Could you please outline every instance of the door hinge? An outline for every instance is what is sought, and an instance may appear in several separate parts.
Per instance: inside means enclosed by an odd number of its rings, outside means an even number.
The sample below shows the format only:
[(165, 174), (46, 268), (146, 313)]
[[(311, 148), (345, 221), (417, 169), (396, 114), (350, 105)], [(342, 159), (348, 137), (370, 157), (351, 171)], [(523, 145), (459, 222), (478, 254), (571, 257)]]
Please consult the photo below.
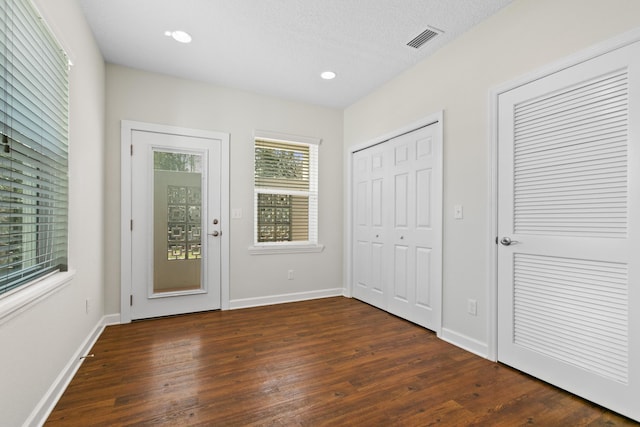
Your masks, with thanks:
[(131, 144), (130, 147), (130, 155), (133, 156), (133, 150), (134, 152), (133, 145), (134, 144)]
[(499, 242), (498, 239), (498, 236), (496, 236), (495, 241), (496, 246)]
[(131, 218), (130, 223), (130, 229), (132, 232), (133, 228), (133, 221)]
[(134, 305), (133, 304), (133, 296), (131, 293), (130, 298), (130, 306)]

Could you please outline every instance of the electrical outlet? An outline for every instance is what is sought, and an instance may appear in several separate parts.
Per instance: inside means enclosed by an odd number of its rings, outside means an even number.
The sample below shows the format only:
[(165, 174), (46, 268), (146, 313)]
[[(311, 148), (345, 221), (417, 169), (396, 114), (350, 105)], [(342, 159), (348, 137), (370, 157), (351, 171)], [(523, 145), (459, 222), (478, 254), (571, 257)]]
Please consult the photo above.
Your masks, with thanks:
[(233, 208), (231, 211), (231, 215), (232, 219), (241, 219), (242, 217), (242, 209), (240, 208)]
[(468, 299), (468, 314), (475, 316), (477, 315), (477, 301), (474, 299)]
[(288, 274), (287, 276), (288, 280), (293, 280), (294, 278), (294, 270), (288, 270)]

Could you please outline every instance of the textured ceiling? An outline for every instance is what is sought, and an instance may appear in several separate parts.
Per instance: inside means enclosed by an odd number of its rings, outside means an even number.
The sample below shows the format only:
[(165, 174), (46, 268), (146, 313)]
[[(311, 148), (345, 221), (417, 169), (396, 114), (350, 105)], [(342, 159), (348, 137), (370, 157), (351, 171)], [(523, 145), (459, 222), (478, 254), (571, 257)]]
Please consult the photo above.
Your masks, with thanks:
[[(106, 61), (131, 67), (326, 106), (344, 108), (429, 55), (448, 42), (508, 4), (511, 0), (88, 0), (79, 0)], [(430, 26), (443, 32), (418, 49), (405, 45)], [(190, 45), (181, 44), (164, 35), (165, 31), (179, 29), (189, 32), (194, 39)], [(319, 74), (327, 69), (337, 73), (337, 78), (331, 81), (320, 80)]]

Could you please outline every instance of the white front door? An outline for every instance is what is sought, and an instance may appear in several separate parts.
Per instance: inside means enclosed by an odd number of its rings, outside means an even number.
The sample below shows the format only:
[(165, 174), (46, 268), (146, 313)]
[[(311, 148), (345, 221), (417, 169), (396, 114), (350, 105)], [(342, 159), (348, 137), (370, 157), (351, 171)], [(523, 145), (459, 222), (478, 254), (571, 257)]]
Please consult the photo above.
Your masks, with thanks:
[(221, 203), (222, 155), (222, 139), (209, 138), (156, 131), (132, 129), (130, 134), (131, 144), (131, 262), (130, 319), (139, 319), (221, 308), (222, 252), (221, 242), (223, 229)]
[(388, 141), (354, 153), (353, 158), (353, 216), (354, 296), (364, 301), (425, 327), (438, 331), (440, 326), (439, 317), (441, 274), (441, 153), (439, 135), (439, 122), (401, 135)]
[(635, 419), (640, 419), (640, 317), (637, 309), (640, 305), (640, 42), (514, 88), (499, 96), (498, 273), (498, 360)]

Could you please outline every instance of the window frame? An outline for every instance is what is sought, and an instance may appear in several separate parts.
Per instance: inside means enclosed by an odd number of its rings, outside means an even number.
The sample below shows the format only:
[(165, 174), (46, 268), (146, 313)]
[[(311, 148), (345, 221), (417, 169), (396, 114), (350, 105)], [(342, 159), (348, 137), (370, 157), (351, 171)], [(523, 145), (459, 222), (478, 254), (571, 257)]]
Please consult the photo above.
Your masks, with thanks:
[[(319, 175), (318, 171), (319, 165), (319, 147), (321, 143), (321, 138), (301, 136), (270, 131), (256, 130), (254, 134), (253, 155), (253, 172), (255, 177), (255, 144), (257, 140), (280, 143), (287, 143), (297, 145), (305, 145), (310, 148), (309, 169), (310, 167), (309, 210), (308, 226), (309, 230), (309, 240), (303, 241), (284, 241), (258, 242), (258, 194), (281, 194), (274, 189), (256, 188), (254, 177), (253, 194), (253, 244), (249, 248), (249, 253), (255, 255), (281, 253), (306, 253), (321, 252), (325, 247), (319, 243), (318, 229), (319, 209), (318, 188)], [(315, 150), (315, 154), (310, 153)]]
[[(66, 264), (59, 268), (46, 267), (40, 270), (40, 274), (13, 287), (0, 294), (0, 324), (23, 312), (33, 305), (62, 289), (71, 282), (76, 273), (74, 270), (69, 269), (69, 232), (68, 228), (69, 220), (68, 200), (69, 196), (69, 159), (68, 155), (69, 139), (69, 125), (70, 103), (69, 94), (71, 61), (66, 51), (32, 0), (24, 0), (20, 4), (12, 5), (18, 10), (26, 13), (21, 16), (32, 30), (23, 29), (19, 31), (33, 31), (34, 39), (48, 39), (47, 43), (41, 48), (49, 52), (49, 58), (56, 57), (65, 61), (67, 68), (66, 73), (60, 74), (65, 89), (64, 96), (57, 101), (63, 103), (65, 111), (60, 110), (61, 117), (65, 117), (63, 140), (52, 145), (58, 150), (65, 150), (65, 168), (66, 180), (61, 184), (65, 190), (64, 200), (66, 200), (64, 219), (66, 225), (63, 229), (66, 235), (64, 242), (64, 253)], [(12, 143), (25, 143), (13, 139), (13, 131), (7, 130), (7, 142)], [(59, 67), (60, 63), (52, 61), (46, 63), (51, 67)], [(37, 56), (43, 61), (47, 61), (43, 56), (31, 51), (30, 55)], [(14, 78), (12, 73), (5, 78)], [(13, 116), (11, 112), (8, 120)], [(27, 144), (30, 140), (25, 140)]]

